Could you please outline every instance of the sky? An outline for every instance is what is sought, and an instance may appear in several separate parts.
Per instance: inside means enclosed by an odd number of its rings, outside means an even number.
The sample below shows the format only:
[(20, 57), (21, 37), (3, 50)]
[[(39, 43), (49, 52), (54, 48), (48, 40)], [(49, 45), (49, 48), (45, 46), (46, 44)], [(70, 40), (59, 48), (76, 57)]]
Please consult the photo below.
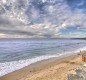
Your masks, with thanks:
[(86, 5), (86, 0), (0, 0), (0, 38), (86, 38)]

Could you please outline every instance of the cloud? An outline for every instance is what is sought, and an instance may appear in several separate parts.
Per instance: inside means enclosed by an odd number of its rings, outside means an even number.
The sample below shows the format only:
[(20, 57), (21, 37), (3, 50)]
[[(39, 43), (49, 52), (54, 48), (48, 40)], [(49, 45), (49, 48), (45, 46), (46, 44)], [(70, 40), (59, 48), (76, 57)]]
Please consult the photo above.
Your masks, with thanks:
[[(64, 28), (64, 30), (69, 27), (77, 27), (81, 30), (82, 29), (86, 29), (86, 15), (83, 11), (85, 10), (83, 9), (79, 9), (76, 5), (74, 9), (75, 10), (72, 10), (70, 4), (68, 4), (68, 0), (55, 0), (51, 1), (47, 0), (8, 0), (10, 1), (6, 0), (1, 0), (0, 3), (0, 34), (5, 37), (21, 37), (19, 38), (23, 37), (36, 38), (55, 38), (62, 37), (63, 34), (61, 32)], [(78, 34), (81, 36), (82, 33)], [(76, 32), (75, 34), (77, 35)], [(3, 34), (5, 35), (2, 35)]]

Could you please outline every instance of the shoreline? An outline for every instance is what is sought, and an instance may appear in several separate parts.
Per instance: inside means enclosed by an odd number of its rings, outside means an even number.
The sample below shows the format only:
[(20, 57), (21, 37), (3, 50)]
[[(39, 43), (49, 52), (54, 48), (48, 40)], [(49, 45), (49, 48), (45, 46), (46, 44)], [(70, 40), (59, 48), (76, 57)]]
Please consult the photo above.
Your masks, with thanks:
[[(86, 49), (82, 48), (80, 49), (79, 49), (75, 51), (69, 52), (64, 52), (62, 55), (62, 53), (58, 55), (57, 54), (53, 55), (49, 55), (41, 56), (30, 59), (23, 60), (15, 61), (10, 62), (0, 63), (1, 71), (0, 69), (1, 73), (0, 71), (0, 77), (4, 76), (11, 73), (19, 70), (28, 66), (42, 62), (42, 63), (46, 63), (47, 62), (48, 64), (48, 60), (50, 62), (52, 62), (52, 59), (54, 62), (55, 59), (59, 61), (61, 58), (69, 57), (70, 56), (75, 55), (81, 52), (81, 51), (84, 52), (85, 50)], [(15, 64), (16, 64), (16, 65), (15, 66)]]
[[(21, 80), (22, 79), (23, 80), (24, 76), (27, 76), (25, 75), (29, 74), (29, 76), (36, 73), (37, 72), (41, 72), (39, 71), (44, 70), (48, 68), (52, 67), (56, 65), (58, 65), (62, 63), (67, 62), (80, 56), (80, 54), (82, 54), (86, 51), (83, 51), (83, 52), (75, 54), (71, 54), (66, 56), (62, 56), (57, 58), (53, 58), (45, 60), (39, 61), (30, 65), (16, 71), (9, 73), (8, 74), (1, 77), (0, 76), (0, 80)], [(28, 78), (28, 80), (29, 80), (29, 79)]]

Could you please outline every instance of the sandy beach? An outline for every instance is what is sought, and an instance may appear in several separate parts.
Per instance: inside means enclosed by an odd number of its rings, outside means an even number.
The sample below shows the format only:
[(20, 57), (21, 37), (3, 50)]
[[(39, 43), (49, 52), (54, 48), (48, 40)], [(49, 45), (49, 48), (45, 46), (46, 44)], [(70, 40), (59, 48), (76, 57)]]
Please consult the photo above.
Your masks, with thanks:
[(0, 80), (67, 80), (68, 73), (69, 74), (74, 73), (75, 69), (80, 68), (82, 68), (84, 63), (83, 63), (81, 58), (83, 57), (80, 55), (86, 52), (81, 52), (83, 53), (78, 53), (78, 54), (65, 57), (63, 57), (59, 59), (60, 58), (56, 58), (52, 59), (54, 58), (47, 60), (41, 61), (30, 65), (24, 68), (14, 72), (8, 74), (0, 78)]

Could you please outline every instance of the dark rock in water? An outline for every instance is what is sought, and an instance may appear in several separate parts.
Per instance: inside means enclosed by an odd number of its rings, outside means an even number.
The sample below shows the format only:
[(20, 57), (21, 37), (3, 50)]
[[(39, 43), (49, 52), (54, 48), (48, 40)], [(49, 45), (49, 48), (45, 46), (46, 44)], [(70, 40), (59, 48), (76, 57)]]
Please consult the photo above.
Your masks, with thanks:
[(68, 76), (68, 80), (86, 80), (86, 72), (82, 69), (77, 69), (75, 70), (76, 74), (69, 74)]

